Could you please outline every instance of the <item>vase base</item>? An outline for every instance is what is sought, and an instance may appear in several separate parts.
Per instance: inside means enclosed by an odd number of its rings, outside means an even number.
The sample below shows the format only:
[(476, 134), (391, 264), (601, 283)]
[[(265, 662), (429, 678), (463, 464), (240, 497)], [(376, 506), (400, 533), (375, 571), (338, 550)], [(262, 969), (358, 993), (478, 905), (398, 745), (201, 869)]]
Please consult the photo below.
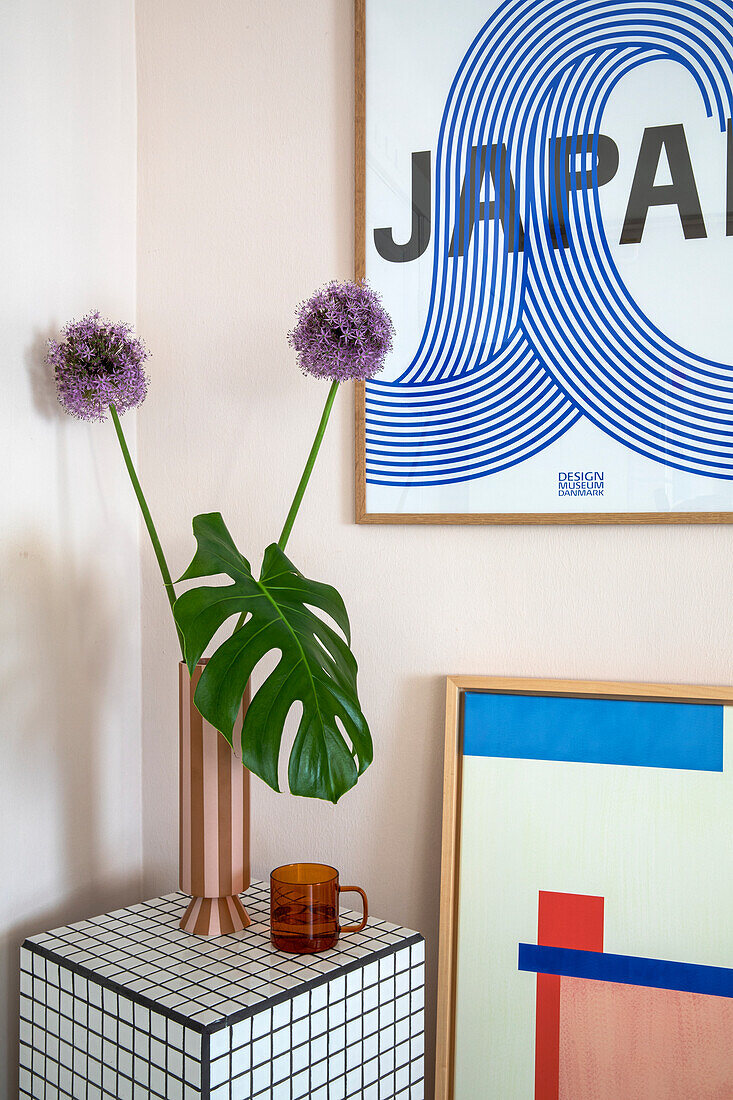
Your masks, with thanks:
[(235, 895), (226, 897), (193, 897), (180, 923), (180, 928), (192, 935), (207, 936), (220, 936), (243, 930), (250, 925), (251, 921), (239, 897)]

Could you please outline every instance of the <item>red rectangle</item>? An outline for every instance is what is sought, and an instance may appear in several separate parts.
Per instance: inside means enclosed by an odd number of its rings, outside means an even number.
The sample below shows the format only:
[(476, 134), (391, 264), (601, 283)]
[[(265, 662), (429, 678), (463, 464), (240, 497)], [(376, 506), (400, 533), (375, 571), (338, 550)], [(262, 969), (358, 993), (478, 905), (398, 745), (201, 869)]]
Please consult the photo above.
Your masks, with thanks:
[[(593, 951), (603, 951), (604, 897), (539, 891), (537, 941), (539, 945)], [(560, 976), (537, 974), (535, 1072), (535, 1100), (559, 1100), (560, 1012)]]

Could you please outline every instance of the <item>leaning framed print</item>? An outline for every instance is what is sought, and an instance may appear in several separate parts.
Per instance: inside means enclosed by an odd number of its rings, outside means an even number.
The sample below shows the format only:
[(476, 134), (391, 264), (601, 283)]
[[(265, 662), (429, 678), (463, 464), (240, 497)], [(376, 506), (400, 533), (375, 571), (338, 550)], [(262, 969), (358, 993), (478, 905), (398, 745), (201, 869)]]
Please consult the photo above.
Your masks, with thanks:
[(729, 292), (733, 253), (733, 0), (356, 0), (356, 273), (380, 292), (397, 330), (385, 371), (356, 390), (356, 519), (374, 523), (597, 523), (730, 522), (733, 518), (733, 315)]
[(437, 1043), (436, 1100), (631, 1100), (685, 1100), (733, 1096), (733, 787), (733, 688), (476, 677), (449, 678), (447, 696)]

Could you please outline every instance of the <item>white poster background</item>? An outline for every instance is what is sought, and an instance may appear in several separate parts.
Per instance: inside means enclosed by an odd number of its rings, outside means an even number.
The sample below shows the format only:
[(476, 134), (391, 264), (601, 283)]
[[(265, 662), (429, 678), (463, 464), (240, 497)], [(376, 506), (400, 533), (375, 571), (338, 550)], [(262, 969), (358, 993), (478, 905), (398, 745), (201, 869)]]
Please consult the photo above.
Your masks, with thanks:
[[(663, 60), (646, 63), (623, 78), (612, 93), (604, 113), (602, 132), (613, 138), (619, 148), (619, 167), (614, 179), (599, 189), (605, 228), (619, 274), (640, 307), (659, 328), (686, 349), (722, 363), (733, 362), (733, 237), (725, 236), (726, 140), (715, 118), (708, 118), (694, 80), (678, 63)], [(403, 263), (386, 262), (375, 249), (373, 229), (391, 226), (396, 243), (408, 241), (411, 230), (411, 152), (430, 149), (434, 176), (438, 133), (449, 87), (467, 48), (498, 4), (476, 0), (366, 0), (366, 273), (394, 320), (397, 335), (383, 377), (390, 381), (402, 373), (417, 349), (426, 317), (432, 272), (434, 223), (428, 248), (419, 259)], [(497, 513), (733, 511), (733, 481), (687, 473), (637, 454), (582, 418), (554, 443), (515, 467), (473, 480), (434, 486), (388, 486), (367, 483), (367, 513)], [(650, 206), (640, 244), (618, 244), (644, 128), (683, 123), (708, 237), (685, 240), (676, 206)], [(559, 497), (559, 471), (602, 471), (603, 496)], [(660, 158), (655, 186), (671, 182), (664, 149)]]

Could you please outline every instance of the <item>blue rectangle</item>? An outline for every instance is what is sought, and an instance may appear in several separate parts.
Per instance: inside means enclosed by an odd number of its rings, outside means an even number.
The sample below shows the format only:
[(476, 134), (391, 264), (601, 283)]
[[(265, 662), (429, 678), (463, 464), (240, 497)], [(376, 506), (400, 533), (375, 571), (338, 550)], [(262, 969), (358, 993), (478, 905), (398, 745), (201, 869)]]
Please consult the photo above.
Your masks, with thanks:
[(675, 990), (722, 997), (733, 997), (733, 969), (662, 960), (520, 943), (518, 970), (581, 978), (630, 985)]
[(707, 771), (723, 771), (723, 707), (718, 705), (518, 695), (466, 691), (464, 696), (463, 751), (465, 756), (478, 756), (579, 762)]

